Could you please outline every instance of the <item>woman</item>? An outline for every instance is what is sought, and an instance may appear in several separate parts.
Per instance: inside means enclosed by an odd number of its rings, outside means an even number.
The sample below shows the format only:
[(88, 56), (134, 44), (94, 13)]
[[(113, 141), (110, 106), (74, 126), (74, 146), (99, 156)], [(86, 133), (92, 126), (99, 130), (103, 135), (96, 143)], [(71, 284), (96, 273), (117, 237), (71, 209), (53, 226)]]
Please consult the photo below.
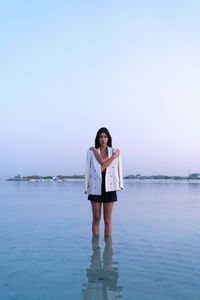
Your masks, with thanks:
[(105, 237), (110, 236), (112, 231), (112, 223), (111, 221), (113, 205), (117, 200), (117, 196), (116, 191), (123, 189), (122, 162), (121, 164), (120, 152), (117, 148), (116, 152), (112, 147), (112, 139), (110, 134), (107, 128), (104, 127), (99, 129), (96, 135), (95, 142), (95, 147), (90, 148), (87, 153), (85, 176), (85, 193), (89, 194), (87, 199), (91, 201), (93, 216), (92, 231), (94, 236), (99, 236), (99, 226), (101, 215), (101, 207), (103, 202), (103, 208), (105, 227)]

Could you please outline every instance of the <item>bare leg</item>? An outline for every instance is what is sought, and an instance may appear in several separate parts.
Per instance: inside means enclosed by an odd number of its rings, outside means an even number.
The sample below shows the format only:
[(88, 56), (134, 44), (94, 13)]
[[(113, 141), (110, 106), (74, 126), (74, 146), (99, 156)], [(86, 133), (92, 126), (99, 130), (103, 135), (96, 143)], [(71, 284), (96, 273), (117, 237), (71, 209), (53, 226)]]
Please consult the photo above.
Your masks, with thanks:
[(91, 201), (93, 216), (92, 231), (94, 236), (99, 236), (99, 226), (101, 215), (101, 207), (102, 203), (96, 202), (95, 201)]
[(103, 203), (104, 218), (105, 226), (105, 237), (111, 236), (112, 228), (112, 211), (114, 204), (114, 202), (111, 202), (107, 203)]

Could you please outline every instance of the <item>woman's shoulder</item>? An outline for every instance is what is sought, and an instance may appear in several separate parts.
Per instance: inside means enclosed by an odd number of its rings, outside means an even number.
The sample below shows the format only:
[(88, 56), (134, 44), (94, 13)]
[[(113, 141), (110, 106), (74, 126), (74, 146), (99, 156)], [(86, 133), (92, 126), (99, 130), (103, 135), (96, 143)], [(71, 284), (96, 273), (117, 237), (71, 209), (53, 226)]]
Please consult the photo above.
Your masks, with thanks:
[(94, 153), (92, 150), (88, 149), (87, 152), (87, 157), (91, 157), (95, 154)]
[(87, 153), (89, 153), (93, 152), (92, 149), (93, 147), (92, 146), (88, 148)]

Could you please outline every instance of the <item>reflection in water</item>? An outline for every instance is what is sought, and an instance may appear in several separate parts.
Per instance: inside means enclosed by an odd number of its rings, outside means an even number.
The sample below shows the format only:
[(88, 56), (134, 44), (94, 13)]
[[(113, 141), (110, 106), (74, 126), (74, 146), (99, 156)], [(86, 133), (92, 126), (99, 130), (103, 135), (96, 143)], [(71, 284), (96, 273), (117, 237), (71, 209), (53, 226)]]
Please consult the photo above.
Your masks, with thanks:
[(82, 295), (82, 300), (118, 300), (122, 299), (121, 289), (122, 291), (123, 287), (117, 286), (118, 272), (118, 268), (111, 265), (117, 265), (118, 263), (112, 261), (113, 252), (112, 247), (112, 239), (113, 238), (109, 237), (105, 239), (105, 246), (103, 254), (103, 267), (100, 255), (99, 239), (94, 237), (93, 236), (92, 242), (92, 246), (93, 252), (91, 258), (91, 263), (90, 268), (87, 268), (86, 271), (88, 279), (88, 282), (83, 284)]

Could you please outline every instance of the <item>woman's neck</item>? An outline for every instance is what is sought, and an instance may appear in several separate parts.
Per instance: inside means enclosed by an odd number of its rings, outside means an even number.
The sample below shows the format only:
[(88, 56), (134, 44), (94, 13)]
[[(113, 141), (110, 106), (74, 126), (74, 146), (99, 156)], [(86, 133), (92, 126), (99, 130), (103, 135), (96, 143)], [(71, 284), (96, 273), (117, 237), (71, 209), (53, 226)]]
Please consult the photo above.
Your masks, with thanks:
[(107, 145), (103, 146), (104, 145), (100, 145), (100, 150), (107, 150)]

